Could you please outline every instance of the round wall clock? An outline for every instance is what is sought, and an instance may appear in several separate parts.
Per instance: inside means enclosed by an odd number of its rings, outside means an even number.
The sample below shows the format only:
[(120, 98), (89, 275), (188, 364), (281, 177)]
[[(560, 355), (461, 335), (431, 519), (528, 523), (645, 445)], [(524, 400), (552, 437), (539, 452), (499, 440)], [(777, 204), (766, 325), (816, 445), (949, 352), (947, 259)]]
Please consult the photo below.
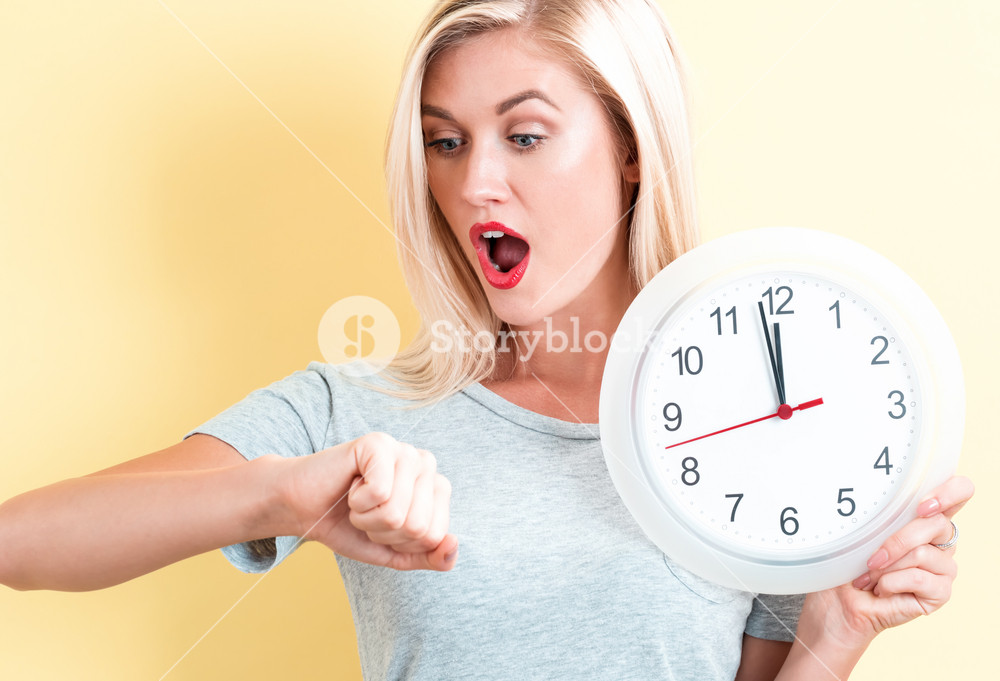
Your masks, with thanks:
[(693, 572), (719, 584), (752, 592), (783, 594), (815, 591), (845, 583), (866, 572), (866, 561), (889, 535), (913, 518), (920, 499), (955, 471), (964, 427), (964, 387), (957, 350), (943, 320), (922, 290), (900, 269), (872, 250), (839, 236), (798, 228), (765, 228), (741, 232), (709, 242), (675, 260), (644, 287), (625, 314), (612, 341), (602, 383), (599, 424), (606, 462), (619, 494), (643, 530), (666, 554)]

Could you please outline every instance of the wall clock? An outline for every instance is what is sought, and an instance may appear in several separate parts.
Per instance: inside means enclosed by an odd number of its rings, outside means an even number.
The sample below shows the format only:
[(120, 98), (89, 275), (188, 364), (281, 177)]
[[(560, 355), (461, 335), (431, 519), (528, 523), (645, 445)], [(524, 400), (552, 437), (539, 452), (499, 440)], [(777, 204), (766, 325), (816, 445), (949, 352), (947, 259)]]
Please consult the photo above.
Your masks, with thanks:
[(866, 571), (866, 561), (886, 537), (913, 518), (918, 501), (955, 471), (964, 427), (964, 386), (957, 349), (940, 314), (920, 288), (905, 273), (879, 254), (843, 237), (798, 227), (752, 229), (711, 241), (677, 258), (641, 291), (625, 314), (611, 343), (600, 398), (600, 431), (607, 465), (620, 496), (645, 533), (671, 558), (708, 580), (745, 591), (782, 594), (814, 591), (849, 582)]

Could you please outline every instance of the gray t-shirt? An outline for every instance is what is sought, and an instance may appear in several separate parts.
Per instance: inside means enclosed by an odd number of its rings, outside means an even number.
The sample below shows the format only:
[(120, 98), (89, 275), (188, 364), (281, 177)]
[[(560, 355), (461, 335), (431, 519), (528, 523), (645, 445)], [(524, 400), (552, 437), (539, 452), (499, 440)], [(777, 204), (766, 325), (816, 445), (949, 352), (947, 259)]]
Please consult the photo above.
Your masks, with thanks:
[[(450, 531), (459, 538), (458, 562), (450, 572), (397, 571), (336, 556), (352, 608), (364, 679), (527, 679), (690, 680), (732, 679), (740, 661), (742, 633), (765, 639), (792, 640), (801, 604), (801, 596), (759, 596), (715, 585), (681, 568), (646, 538), (617, 495), (604, 463), (597, 425), (566, 422), (518, 407), (476, 383), (428, 408), (404, 410), (406, 402), (348, 380), (334, 365), (316, 363), (253, 393), (188, 434), (208, 433), (230, 444), (249, 460), (268, 453), (300, 457), (378, 430), (435, 454), (440, 472), (453, 484)], [(264, 572), (275, 562), (255, 560), (242, 544), (222, 549), (229, 560), (242, 571)], [(280, 537), (277, 563), (295, 549), (295, 537)]]

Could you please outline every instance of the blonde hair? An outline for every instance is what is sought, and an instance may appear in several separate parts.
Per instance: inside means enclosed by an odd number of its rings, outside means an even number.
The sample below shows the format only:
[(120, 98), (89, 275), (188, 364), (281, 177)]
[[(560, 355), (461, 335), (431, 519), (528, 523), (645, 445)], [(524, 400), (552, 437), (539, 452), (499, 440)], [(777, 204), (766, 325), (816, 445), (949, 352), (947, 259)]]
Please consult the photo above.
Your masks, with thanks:
[[(447, 0), (439, 4), (424, 23), (407, 57), (387, 138), (386, 173), (399, 258), (410, 292), (423, 322), (416, 338), (381, 374), (401, 389), (385, 391), (424, 403), (447, 396), (489, 376), (497, 366), (496, 340), (504, 324), (492, 311), (473, 267), (468, 263), (428, 188), (421, 122), (421, 88), (427, 67), (438, 54), (486, 32), (512, 28), (526, 31), (532, 41), (572, 65), (605, 106), (625, 158), (638, 162), (639, 184), (630, 213), (623, 216), (628, 231), (630, 272), (634, 285), (639, 289), (672, 260), (698, 243), (684, 61), (664, 15), (653, 0)], [(441, 348), (433, 325), (466, 332), (469, 337), (494, 339), (492, 343)]]

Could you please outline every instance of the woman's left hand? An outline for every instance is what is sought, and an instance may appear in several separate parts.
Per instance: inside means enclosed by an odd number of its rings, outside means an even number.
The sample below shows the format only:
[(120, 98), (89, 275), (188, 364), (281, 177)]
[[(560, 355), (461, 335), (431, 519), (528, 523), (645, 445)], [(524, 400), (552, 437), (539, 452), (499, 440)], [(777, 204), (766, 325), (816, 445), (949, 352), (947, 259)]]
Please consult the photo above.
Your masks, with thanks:
[(953, 582), (957, 574), (954, 545), (946, 549), (939, 548), (934, 544), (947, 544), (952, 540), (954, 531), (951, 519), (972, 497), (975, 487), (967, 477), (954, 476), (937, 488), (917, 507), (918, 517), (887, 539), (868, 561), (869, 571), (847, 585), (809, 595), (803, 614), (821, 618), (824, 635), (834, 637), (840, 645), (864, 647), (880, 632), (936, 610), (949, 601)]

